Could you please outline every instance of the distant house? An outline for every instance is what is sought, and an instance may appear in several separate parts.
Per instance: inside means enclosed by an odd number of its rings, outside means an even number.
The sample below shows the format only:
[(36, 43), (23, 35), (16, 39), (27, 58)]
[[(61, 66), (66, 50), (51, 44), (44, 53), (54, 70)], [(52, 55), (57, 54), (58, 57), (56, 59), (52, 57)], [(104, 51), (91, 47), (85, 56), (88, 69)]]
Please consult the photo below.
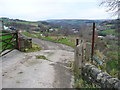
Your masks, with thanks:
[(53, 31), (55, 29), (50, 28), (52, 29), (49, 29), (49, 31)]
[(71, 30), (75, 33), (78, 33), (79, 31), (75, 29), (73, 29)]
[(77, 29), (72, 29), (74, 31)]
[(106, 37), (102, 36), (97, 36), (97, 38), (102, 40), (103, 39)]
[(80, 31), (74, 31), (74, 33), (78, 33)]

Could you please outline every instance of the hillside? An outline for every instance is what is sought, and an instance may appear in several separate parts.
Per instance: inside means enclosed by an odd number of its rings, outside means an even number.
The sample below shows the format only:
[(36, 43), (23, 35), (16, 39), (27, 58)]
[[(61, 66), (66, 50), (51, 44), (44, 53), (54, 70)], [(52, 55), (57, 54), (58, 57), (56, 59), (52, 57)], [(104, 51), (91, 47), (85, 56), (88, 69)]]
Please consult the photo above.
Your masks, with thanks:
[(94, 23), (92, 22), (100, 23), (106, 20), (89, 20), (85, 19), (87, 20), (83, 19), (62, 19), (58, 20), (60, 19), (56, 20), (58, 19), (54, 20), (55, 19), (51, 20), (41, 21), (37, 21), (31, 22), (33, 21), (28, 21), (17, 19), (2, 18), (0, 18), (0, 20), (3, 20), (5, 25), (7, 25), (7, 26), (15, 24), (14, 27), (17, 23), (17, 25), (21, 24), (19, 25), (24, 25), (22, 24), (27, 25), (38, 26), (40, 24), (46, 27), (53, 28), (58, 28), (62, 26), (65, 27), (75, 28), (76, 26), (76, 29), (79, 25), (83, 24), (85, 24)]
[(43, 24), (40, 22), (35, 22), (22, 20), (16, 19), (2, 18), (0, 18), (0, 20), (3, 20), (5, 26), (9, 27), (13, 27), (17, 29), (18, 30), (32, 31), (40, 31), (41, 29), (39, 26), (43, 27), (44, 29), (44, 27), (49, 28), (49, 26), (45, 24)]
[(52, 19), (54, 20), (49, 20), (45, 21), (47, 22), (60, 25), (64, 27), (65, 27), (68, 26), (66, 27), (77, 29), (81, 27), (79, 26), (85, 24), (89, 25), (94, 22), (98, 24), (106, 20), (94, 20), (80, 19), (54, 19), (56, 20)]
[[(30, 32), (35, 31), (43, 33), (50, 33), (51, 31), (52, 35), (54, 32), (55, 36), (57, 34), (62, 34), (66, 35), (68, 34), (70, 35), (79, 31), (86, 27), (91, 28), (93, 22), (97, 23), (96, 24), (96, 27), (100, 26), (99, 27), (98, 29), (101, 29), (104, 31), (100, 32), (100, 35), (107, 34), (114, 34), (114, 32), (113, 32), (115, 20), (95, 20), (79, 19), (57, 19), (42, 21), (28, 21), (17, 19), (1, 18), (0, 19), (1, 20), (3, 20), (5, 26), (9, 27), (13, 27), (17, 29), (17, 30), (28, 31)], [(105, 30), (103, 30), (104, 28)]]
[(47, 20), (47, 22), (60, 23), (65, 23), (72, 24), (85, 23), (93, 23), (91, 22), (99, 23), (104, 21), (106, 20), (94, 20), (82, 19), (55, 19), (51, 20)]

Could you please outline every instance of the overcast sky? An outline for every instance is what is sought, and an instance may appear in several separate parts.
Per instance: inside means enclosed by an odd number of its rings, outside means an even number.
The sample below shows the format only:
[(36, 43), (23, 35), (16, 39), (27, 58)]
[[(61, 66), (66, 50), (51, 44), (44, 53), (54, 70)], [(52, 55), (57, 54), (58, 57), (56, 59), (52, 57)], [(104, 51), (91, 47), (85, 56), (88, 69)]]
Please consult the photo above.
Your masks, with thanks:
[(0, 17), (7, 17), (15, 19), (21, 19), (25, 20), (34, 21), (50, 19), (110, 19), (115, 17), (111, 17), (110, 13), (106, 12), (105, 8), (101, 7), (99, 7), (99, 5), (102, 0), (0, 0)]

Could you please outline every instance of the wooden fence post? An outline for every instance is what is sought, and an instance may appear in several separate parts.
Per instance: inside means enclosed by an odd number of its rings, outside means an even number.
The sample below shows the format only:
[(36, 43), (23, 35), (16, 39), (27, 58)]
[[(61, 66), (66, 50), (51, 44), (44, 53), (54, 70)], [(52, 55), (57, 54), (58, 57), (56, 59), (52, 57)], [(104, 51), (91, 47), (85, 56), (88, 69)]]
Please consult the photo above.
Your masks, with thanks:
[(79, 39), (76, 39), (76, 46), (79, 45)]
[(80, 43), (80, 44), (76, 46), (75, 51), (75, 59), (74, 66), (74, 70), (76, 73), (77, 74), (74, 76), (79, 76), (81, 72), (82, 62), (82, 43)]

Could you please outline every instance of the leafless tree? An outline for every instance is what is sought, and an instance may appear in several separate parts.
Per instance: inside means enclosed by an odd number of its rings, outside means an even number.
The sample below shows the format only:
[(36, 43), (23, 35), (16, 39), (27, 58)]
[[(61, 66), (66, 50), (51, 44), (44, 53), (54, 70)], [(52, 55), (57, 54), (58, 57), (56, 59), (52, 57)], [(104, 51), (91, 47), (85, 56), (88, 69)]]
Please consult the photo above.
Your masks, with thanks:
[(100, 6), (104, 5), (103, 6), (107, 7), (107, 13), (109, 11), (113, 11), (115, 15), (116, 15), (120, 14), (120, 0), (102, 0), (101, 4), (100, 5)]
[(91, 34), (90, 36), (91, 31), (89, 26), (87, 24), (84, 24), (80, 25), (79, 29), (80, 27), (79, 34), (80, 39), (85, 39), (83, 40), (90, 41), (91, 39)]

